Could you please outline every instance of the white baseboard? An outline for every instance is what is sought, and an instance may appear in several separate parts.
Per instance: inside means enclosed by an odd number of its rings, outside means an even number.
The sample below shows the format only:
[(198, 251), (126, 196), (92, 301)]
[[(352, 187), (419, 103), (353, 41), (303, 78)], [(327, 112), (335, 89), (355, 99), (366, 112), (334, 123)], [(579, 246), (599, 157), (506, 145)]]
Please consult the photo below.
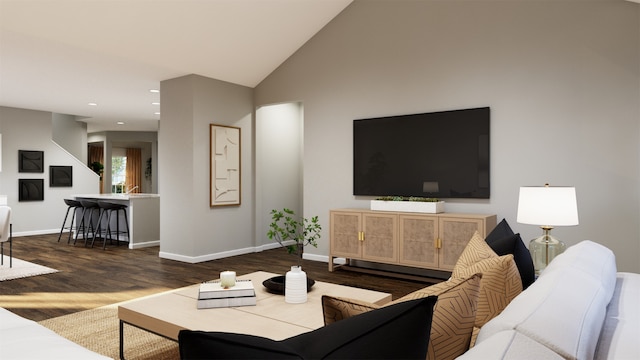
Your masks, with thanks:
[[(281, 246), (276, 243), (271, 244), (266, 244), (258, 246), (210, 254), (197, 256), (188, 256), (164, 252), (159, 252), (159, 257), (189, 263), (196, 263), (219, 259), (239, 255), (258, 252), (278, 248)], [(328, 256), (308, 253), (303, 253), (303, 259), (324, 262), (328, 262)], [(339, 263), (338, 258), (333, 261)]]

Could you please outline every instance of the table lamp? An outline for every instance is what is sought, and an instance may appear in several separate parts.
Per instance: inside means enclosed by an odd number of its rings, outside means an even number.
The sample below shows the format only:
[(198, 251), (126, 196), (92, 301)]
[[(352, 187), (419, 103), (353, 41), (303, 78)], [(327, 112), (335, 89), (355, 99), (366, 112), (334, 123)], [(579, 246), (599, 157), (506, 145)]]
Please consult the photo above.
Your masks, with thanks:
[(550, 231), (555, 226), (572, 226), (579, 225), (575, 187), (566, 187), (562, 186), (554, 187), (545, 184), (545, 186), (520, 187), (517, 215), (517, 223), (539, 225), (543, 231), (542, 236), (532, 240), (529, 244), (529, 250), (533, 260), (536, 277), (544, 270), (554, 257), (560, 254), (566, 249), (566, 245), (561, 241), (551, 236)]

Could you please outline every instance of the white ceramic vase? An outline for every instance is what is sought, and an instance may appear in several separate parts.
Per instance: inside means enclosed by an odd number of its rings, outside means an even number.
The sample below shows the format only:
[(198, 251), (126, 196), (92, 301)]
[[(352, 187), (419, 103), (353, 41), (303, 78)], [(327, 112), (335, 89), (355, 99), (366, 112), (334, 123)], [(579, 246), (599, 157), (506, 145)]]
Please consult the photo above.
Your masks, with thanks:
[(302, 270), (300, 266), (292, 266), (290, 271), (286, 272), (285, 283), (285, 302), (294, 304), (299, 303), (305, 303), (307, 300), (307, 278), (306, 273)]

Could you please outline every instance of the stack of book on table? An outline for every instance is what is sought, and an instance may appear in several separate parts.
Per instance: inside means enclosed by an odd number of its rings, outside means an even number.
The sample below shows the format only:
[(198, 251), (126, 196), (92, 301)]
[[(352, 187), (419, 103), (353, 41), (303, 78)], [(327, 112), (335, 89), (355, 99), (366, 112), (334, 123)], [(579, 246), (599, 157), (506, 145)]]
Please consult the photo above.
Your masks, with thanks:
[(236, 280), (235, 285), (227, 288), (221, 286), (220, 281), (215, 281), (205, 282), (200, 285), (197, 303), (197, 308), (200, 309), (226, 307), (249, 306), (256, 305), (256, 296), (254, 287), (251, 280)]

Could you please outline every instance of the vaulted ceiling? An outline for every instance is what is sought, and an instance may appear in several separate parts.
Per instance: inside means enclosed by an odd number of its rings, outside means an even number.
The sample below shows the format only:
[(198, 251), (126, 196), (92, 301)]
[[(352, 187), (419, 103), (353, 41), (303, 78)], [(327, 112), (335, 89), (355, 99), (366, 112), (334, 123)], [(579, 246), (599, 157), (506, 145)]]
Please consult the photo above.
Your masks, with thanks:
[(197, 74), (253, 88), (259, 83), (347, 6), (352, 0), (88, 0), (0, 0), (0, 106), (24, 108), (78, 116), (88, 123), (89, 132), (111, 130), (134, 131), (153, 131), (158, 129), (159, 94), (151, 91), (159, 89), (160, 81), (190, 74)]

